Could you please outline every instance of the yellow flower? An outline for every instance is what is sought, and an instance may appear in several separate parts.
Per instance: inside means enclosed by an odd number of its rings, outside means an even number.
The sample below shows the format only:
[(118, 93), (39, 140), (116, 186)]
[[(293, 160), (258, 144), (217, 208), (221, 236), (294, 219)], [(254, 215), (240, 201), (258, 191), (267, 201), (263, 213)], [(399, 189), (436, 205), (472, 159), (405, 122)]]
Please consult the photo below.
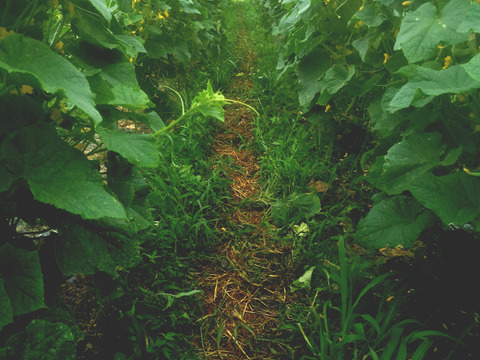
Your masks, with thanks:
[(358, 28), (357, 29), (363, 26), (364, 24), (364, 22), (360, 20), (356, 22), (354, 26), (354, 28)]
[(132, 64), (133, 62), (133, 57), (130, 57), (129, 60)]
[(62, 41), (58, 41), (55, 45), (55, 49), (61, 54), (64, 54), (63, 48), (64, 44)]
[(330, 103), (329, 105), (328, 103), (325, 108), (325, 112), (328, 112), (331, 107)]
[(359, 9), (359, 11), (362, 11), (364, 8), (363, 4)]
[[(27, 85), (22, 85), (19, 90), (21, 95), (29, 94), (33, 94), (33, 89), (31, 86)], [(14, 94), (17, 95), (20, 93), (16, 90), (18, 89), (14, 89), (10, 91), (10, 94)]]
[(58, 108), (53, 108), (50, 115), (50, 119), (51, 119), (57, 123), (57, 125), (60, 125), (63, 119), (62, 117), (62, 113), (60, 109)]
[(167, 10), (166, 11), (165, 9), (164, 14), (167, 19), (169, 16), (169, 14)]
[(386, 53), (384, 53), (384, 59), (383, 64), (385, 64), (390, 58), (390, 56)]
[(7, 37), (7, 36), (15, 34), (15, 32), (13, 30), (7, 31), (6, 28), (2, 27), (0, 27), (0, 41), (4, 39), (3, 38)]
[(157, 16), (158, 19), (160, 20), (166, 18), (160, 13), (158, 13)]
[(27, 85), (22, 85), (20, 90), (22, 94), (33, 94), (33, 88), (31, 86)]
[(452, 60), (451, 56), (446, 56), (444, 59), (444, 67), (443, 65), (442, 69), (446, 69), (451, 65), (453, 60)]
[(404, 1), (403, 3), (402, 1), (402, 6), (407, 6), (411, 4), (413, 2), (411, 1)]

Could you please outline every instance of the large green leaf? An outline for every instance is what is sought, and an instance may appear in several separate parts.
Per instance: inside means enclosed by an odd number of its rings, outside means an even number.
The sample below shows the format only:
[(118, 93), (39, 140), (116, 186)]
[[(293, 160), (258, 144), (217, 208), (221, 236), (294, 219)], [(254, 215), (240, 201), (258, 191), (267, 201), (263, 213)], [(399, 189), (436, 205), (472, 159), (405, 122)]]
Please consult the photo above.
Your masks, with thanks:
[(114, 95), (112, 91), (111, 87), (98, 73), (93, 76), (88, 77), (89, 84), (92, 91), (95, 95), (95, 103), (98, 105), (110, 104), (109, 103), (114, 100)]
[[(424, 94), (430, 96), (436, 96), (447, 93), (458, 93), (470, 91), (480, 87), (480, 82), (473, 79), (462, 66), (456, 65), (440, 71), (417, 66), (409, 66), (407, 75), (409, 80), (398, 92), (393, 98), (390, 103), (390, 110), (393, 111), (409, 107), (414, 100), (418, 90)], [(470, 70), (467, 63), (467, 69)]]
[(305, 107), (309, 106), (314, 97), (322, 90), (322, 84), (320, 80), (330, 66), (330, 58), (327, 52), (321, 50), (317, 50), (303, 57), (298, 63), (296, 70), (297, 76), (298, 78), (299, 90), (298, 94), (300, 106)]
[(181, 8), (185, 13), (190, 14), (200, 14), (200, 12), (195, 6), (194, 2), (191, 0), (178, 0), (179, 3)]
[(379, 27), (382, 23), (388, 19), (387, 16), (378, 11), (375, 6), (364, 5), (355, 13), (354, 17), (366, 24), (369, 27)]
[(8, 190), (13, 182), (14, 178), (10, 171), (3, 165), (0, 162), (0, 192), (4, 192), (4, 191)]
[(404, 196), (396, 196), (384, 200), (377, 204), (371, 209), (366, 218), (360, 220), (356, 234), (356, 242), (362, 246), (374, 249), (379, 249), (387, 246), (394, 247), (400, 245), (406, 247), (412, 246), (422, 232), (433, 224), (434, 217), (431, 212), (423, 210), (421, 204), (414, 199)]
[(80, 273), (88, 275), (101, 271), (113, 274), (117, 270), (124, 269), (135, 265), (140, 260), (139, 247), (139, 243), (135, 236), (127, 236), (119, 232), (103, 232), (98, 229), (85, 227), (75, 223), (67, 223), (64, 228), (59, 229), (61, 233), (60, 238), (56, 243), (55, 247), (55, 251), (58, 264), (62, 272), (65, 276), (69, 276)]
[(114, 35), (114, 36), (120, 43), (123, 47), (125, 49), (125, 53), (130, 57), (131, 57), (135, 58), (138, 54), (139, 53), (145, 53), (147, 52), (144, 46), (143, 45), (137, 38), (130, 35)]
[(352, 42), (352, 44), (355, 49), (359, 52), (360, 57), (364, 62), (368, 50), (369, 48), (369, 44), (370, 36), (366, 36), (358, 39)]
[(100, 20), (99, 17), (82, 10), (77, 10), (74, 17), (71, 22), (71, 26), (75, 33), (80, 37), (82, 41), (85, 41), (97, 46), (104, 47), (108, 49), (114, 49), (118, 48), (119, 44), (117, 40), (109, 28), (108, 29), (104, 21)]
[(466, 16), (463, 22), (459, 26), (457, 30), (459, 32), (468, 32), (472, 31), (478, 33), (480, 32), (480, 21), (479, 23), (480, 15), (480, 5), (477, 1), (473, 1), (470, 5)]
[(442, 157), (446, 151), (446, 147), (442, 141), (442, 134), (435, 132), (429, 133), (414, 133), (404, 137), (404, 139), (390, 148), (385, 158), (383, 169), (383, 173), (378, 178), (372, 179), (374, 185), (391, 195), (400, 193), (408, 189), (411, 182), (421, 175), (433, 168), (441, 164)]
[(74, 360), (76, 357), (76, 343), (71, 330), (67, 325), (59, 322), (53, 323), (45, 320), (35, 319), (26, 327), (27, 337), (25, 344), (24, 360), (36, 360), (40, 359), (45, 360)]
[(50, 50), (48, 46), (39, 41), (17, 34), (4, 38), (0, 43), (0, 67), (11, 73), (19, 73), (32, 75), (40, 84), (45, 91), (52, 93), (64, 93), (72, 103), (89, 115), (95, 122), (99, 123), (102, 119), (94, 104), (93, 95), (90, 89), (89, 84), (85, 77), (68, 61), (59, 55)]
[(480, 197), (480, 179), (469, 175), (463, 172), (457, 172), (452, 174), (443, 176), (435, 176), (431, 173), (427, 173), (415, 180), (410, 186), (410, 190), (417, 200), (421, 202), (426, 207), (430, 209), (436, 213), (444, 223), (449, 224), (451, 223), (460, 226), (471, 221), (480, 216), (480, 204), (478, 200)]
[(108, 63), (107, 62), (96, 64), (96, 65), (101, 67), (101, 71), (100, 76), (105, 80), (113, 87), (119, 86), (121, 85), (132, 88), (138, 88), (139, 86), (136, 76), (135, 70), (135, 66), (126, 59), (117, 59), (117, 61)]
[(117, 130), (111, 130), (98, 126), (97, 131), (101, 138), (107, 148), (120, 154), (132, 163), (147, 167), (155, 167), (159, 165), (160, 161), (156, 144), (156, 142), (152, 134), (135, 134), (124, 132)]
[(31, 191), (36, 199), (40, 201), (81, 216), (86, 219), (95, 219), (106, 217), (126, 218), (126, 214), (120, 202), (106, 191), (103, 186), (103, 181), (98, 171), (93, 169), (83, 154), (68, 145), (58, 137), (53, 127), (44, 124), (24, 128), (8, 137), (2, 144), (1, 151), (3, 156), (7, 161), (7, 166), (19, 176), (23, 176), (28, 182)]
[(334, 94), (340, 90), (353, 76), (355, 73), (355, 67), (351, 65), (348, 69), (340, 65), (336, 64), (329, 68), (326, 73), (323, 82), (324, 86), (324, 90), (330, 94)]
[(471, 78), (480, 83), (480, 54), (478, 54), (472, 58), (468, 63), (461, 65), (461, 66)]
[(88, 0), (104, 18), (109, 22), (111, 21), (112, 15), (107, 7), (105, 3), (105, 0)]
[(371, 129), (378, 133), (382, 137), (386, 137), (390, 135), (394, 134), (397, 128), (404, 120), (403, 118), (395, 114), (387, 113), (383, 108), (380, 99), (373, 102), (368, 108), (368, 112), (372, 126)]
[(29, 251), (15, 247), (7, 243), (0, 247), (0, 274), (3, 281), (3, 285), (4, 291), (0, 293), (1, 298), (0, 302), (6, 305), (6, 301), (4, 297), (5, 293), (8, 295), (12, 314), (15, 316), (29, 313), (45, 307), (44, 302), (43, 278), (37, 251)]
[(4, 284), (4, 279), (0, 278), (0, 330), (6, 325), (12, 322), (13, 320), (13, 313), (9, 297), (5, 289)]
[(138, 87), (134, 88), (123, 85), (117, 85), (111, 89), (114, 97), (109, 103), (110, 105), (119, 106), (124, 106), (132, 110), (137, 110), (144, 109), (151, 106), (152, 104), (149, 99), (145, 92), (144, 92)]
[(438, 13), (436, 7), (430, 2), (425, 3), (413, 12), (409, 12), (403, 20), (396, 41), (394, 48), (396, 51), (401, 49), (410, 63), (414, 63), (429, 58), (440, 42), (447, 44), (454, 44), (468, 40), (470, 34), (459, 33), (456, 31), (460, 22), (465, 18), (469, 5), (469, 0), (452, 0)]

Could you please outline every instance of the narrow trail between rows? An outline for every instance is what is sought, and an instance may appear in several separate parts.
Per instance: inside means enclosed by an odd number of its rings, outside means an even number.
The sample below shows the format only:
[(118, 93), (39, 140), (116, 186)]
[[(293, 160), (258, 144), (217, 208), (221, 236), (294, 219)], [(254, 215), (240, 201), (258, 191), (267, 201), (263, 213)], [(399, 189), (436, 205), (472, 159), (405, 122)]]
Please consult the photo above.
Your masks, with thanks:
[[(194, 343), (198, 349), (200, 358), (209, 359), (278, 359), (287, 358), (288, 348), (278, 340), (280, 316), (287, 303), (291, 302), (287, 289), (292, 280), (293, 269), (291, 245), (279, 243), (274, 237), (271, 230), (273, 226), (265, 222), (264, 213), (269, 208), (257, 200), (260, 187), (259, 165), (255, 154), (249, 149), (249, 145), (254, 139), (254, 112), (244, 106), (235, 104), (226, 108), (224, 125), (215, 137), (212, 147), (216, 158), (227, 164), (227, 171), (229, 175), (231, 200), (224, 215), (224, 221), (218, 224), (218, 228), (224, 235), (223, 240), (209, 260), (202, 263), (197, 274), (198, 288), (204, 291), (202, 316), (199, 320), (201, 331)], [(243, 26), (237, 36), (236, 55), (241, 60), (237, 75), (232, 80), (229, 90), (224, 93), (225, 97), (243, 102), (255, 107), (255, 103), (249, 99), (254, 86), (251, 79), (255, 65), (256, 55), (251, 49), (248, 30)]]

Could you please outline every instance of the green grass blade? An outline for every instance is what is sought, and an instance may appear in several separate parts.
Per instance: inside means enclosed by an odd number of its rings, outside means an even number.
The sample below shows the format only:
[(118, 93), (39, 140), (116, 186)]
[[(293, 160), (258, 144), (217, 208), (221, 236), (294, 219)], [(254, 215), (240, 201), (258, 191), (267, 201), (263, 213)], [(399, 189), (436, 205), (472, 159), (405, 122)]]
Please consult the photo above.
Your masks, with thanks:
[(357, 305), (361, 299), (368, 291), (382, 282), (388, 277), (391, 276), (391, 273), (385, 273), (376, 278), (363, 288), (354, 304), (353, 303), (352, 310), (357, 306)]
[(401, 341), (398, 351), (397, 356), (395, 360), (407, 360), (407, 342), (405, 338)]
[(363, 314), (365, 315), (361, 315), (361, 318), (365, 320), (367, 322), (376, 330), (377, 334), (381, 333), (380, 332), (380, 327), (378, 323), (372, 316), (368, 314)]
[(404, 330), (402, 327), (396, 327), (391, 331), (391, 336), (384, 350), (381, 355), (381, 360), (388, 360), (392, 359), (394, 353), (399, 343)]
[(346, 333), (347, 321), (347, 314), (348, 310), (347, 305), (348, 290), (347, 275), (347, 265), (345, 253), (344, 241), (344, 237), (339, 237), (338, 244), (338, 249), (340, 268), (340, 283), (339, 281), (341, 296), (341, 304), (342, 302), (341, 310), (342, 332)]
[(427, 352), (433, 344), (433, 341), (425, 339), (419, 346), (415, 351), (413, 355), (412, 356), (411, 360), (422, 360)]

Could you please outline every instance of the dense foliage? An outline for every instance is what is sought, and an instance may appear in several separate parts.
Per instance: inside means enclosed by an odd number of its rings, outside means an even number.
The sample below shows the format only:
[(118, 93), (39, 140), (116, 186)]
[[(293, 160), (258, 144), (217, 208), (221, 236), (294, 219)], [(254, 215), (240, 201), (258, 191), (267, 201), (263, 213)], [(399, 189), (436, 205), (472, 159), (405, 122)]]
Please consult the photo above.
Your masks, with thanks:
[(360, 222), (356, 235), (357, 242), (364, 246), (378, 249), (387, 246), (412, 246), (422, 232), (440, 221), (446, 225), (474, 230), (478, 227), (478, 207), (474, 200), (478, 183), (475, 172), (478, 167), (478, 142), (475, 133), (478, 129), (477, 94), (480, 84), (478, 74), (478, 3), (465, 0), (439, 1), (344, 1), (268, 1), (264, 3), (268, 18), (272, 18), (272, 33), (282, 38), (282, 50), (277, 67), (283, 77), (292, 76), (297, 84), (299, 104), (309, 118), (331, 107), (343, 115), (337, 124), (350, 123), (367, 127), (372, 132), (371, 149), (362, 156), (362, 164), (367, 174), (366, 179), (381, 192), (375, 198), (374, 206), (366, 218)]
[[(211, 85), (185, 105), (172, 107), (162, 87), (190, 80), (181, 77), (191, 68), (215, 58), (222, 35), (221, 25), (215, 17), (218, 3), (206, 0), (201, 2), (183, 1), (9, 1), (1, 1), (0, 40), (0, 107), (1, 117), (0, 194), (1, 198), (0, 217), (1, 238), (0, 243), (0, 329), (12, 322), (14, 318), (45, 307), (43, 277), (57, 263), (62, 275), (93, 274), (100, 271), (116, 277), (117, 272), (137, 264), (141, 260), (140, 247), (153, 227), (154, 216), (147, 201), (150, 189), (140, 169), (158, 168), (165, 159), (157, 139), (181, 121), (193, 118), (223, 118), (224, 97), (213, 92)], [(62, 323), (35, 320), (26, 328), (29, 335), (51, 337), (52, 349), (71, 359), (75, 339)], [(23, 355), (2, 352), (0, 357), (36, 358), (44, 345), (29, 337)], [(207, 86), (205, 75), (196, 87), (190, 86), (189, 93)], [(17, 232), (19, 227), (38, 234), (23, 235)], [(41, 263), (39, 252), (52, 252)], [(162, 119), (170, 122), (166, 127)]]
[[(480, 88), (480, 2), (467, 0), (271, 0), (230, 2), (223, 0), (0, 0), (0, 343), (0, 359), (193, 359), (206, 354), (205, 344), (216, 343), (212, 357), (222, 357), (220, 346), (226, 343), (245, 354), (282, 359), (450, 359), (479, 325), (479, 305), (468, 281), (475, 273), (475, 250), (467, 255), (451, 239), (456, 234), (478, 242), (480, 209), (476, 201), (480, 188), (478, 92)], [(251, 327), (237, 305), (233, 333), (225, 339), (229, 317), (216, 317), (221, 305), (205, 315), (206, 291), (195, 284), (205, 272), (219, 268), (235, 282), (257, 289), (243, 298), (260, 296), (257, 290), (280, 279), (271, 296), (283, 296), (273, 339)], [(241, 152), (255, 179), (250, 198), (234, 201), (233, 175), (253, 184), (238, 164)], [(218, 124), (225, 119), (223, 106), (238, 102), (251, 116), (235, 109), (237, 119), (251, 118), (251, 123), (219, 129)], [(427, 313), (444, 314), (447, 307), (468, 317), (460, 330), (447, 332), (447, 317), (436, 322)], [(220, 133), (229, 145), (227, 157), (214, 152), (212, 144)], [(255, 37), (241, 55), (231, 50), (246, 36)], [(443, 299), (437, 285), (457, 295)], [(466, 263), (460, 266), (448, 264), (456, 255)], [(218, 280), (214, 283), (213, 298), (217, 300)], [(214, 88), (229, 92), (230, 101)], [(259, 217), (257, 223), (237, 219)], [(206, 265), (214, 257), (220, 266)]]

